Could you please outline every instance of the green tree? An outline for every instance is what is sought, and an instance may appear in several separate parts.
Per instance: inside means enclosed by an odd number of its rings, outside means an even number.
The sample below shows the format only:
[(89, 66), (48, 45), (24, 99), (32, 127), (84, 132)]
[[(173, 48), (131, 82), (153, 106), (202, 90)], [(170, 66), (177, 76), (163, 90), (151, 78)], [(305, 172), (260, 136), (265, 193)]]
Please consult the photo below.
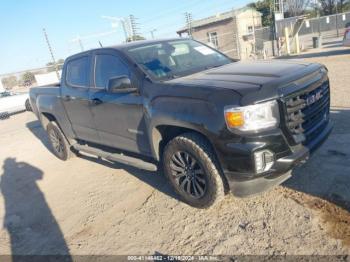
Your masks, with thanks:
[(346, 12), (350, 11), (350, 0), (349, 0), (345, 2), (343, 8), (343, 10), (341, 11)]
[(24, 73), (21, 78), (22, 82), (22, 83), (24, 86), (28, 86), (32, 85), (35, 81), (35, 77), (33, 73), (28, 71), (29, 72)]
[(311, 1), (309, 0), (284, 0), (285, 13), (285, 17), (290, 17), (299, 16), (305, 14), (310, 7), (311, 5)]
[(346, 12), (350, 10), (350, 0), (318, 0), (319, 6), (320, 6), (319, 13), (322, 15), (330, 15), (334, 14), (338, 12), (339, 13)]
[(262, 25), (265, 26), (271, 26), (273, 23), (273, 19), (272, 10), (271, 12), (273, 5), (273, 0), (258, 0), (260, 1), (249, 3), (247, 6), (255, 9), (261, 13), (262, 13)]
[(340, 13), (346, 12), (350, 11), (350, 0), (339, 0), (337, 1), (338, 13)]
[(16, 76), (10, 76), (2, 79), (2, 83), (5, 88), (9, 90), (16, 86), (17, 84), (18, 86), (18, 82)]
[(47, 72), (50, 72), (55, 71), (54, 63), (53, 62), (49, 62), (46, 64), (47, 70)]
[(61, 70), (63, 68), (64, 60), (65, 59), (58, 59), (57, 63), (58, 65), (58, 70)]
[[(56, 70), (56, 69), (53, 62), (49, 62), (45, 65), (49, 68), (47, 68), (47, 72), (52, 72)], [(58, 59), (56, 62), (58, 70), (61, 70), (63, 66), (64, 60), (65, 59)]]
[(336, 10), (337, 0), (319, 0), (319, 2), (321, 6), (321, 15), (328, 15), (335, 14), (336, 12)]
[(140, 35), (136, 35), (134, 36), (128, 37), (127, 42), (137, 41), (142, 40), (143, 40), (147, 39)]

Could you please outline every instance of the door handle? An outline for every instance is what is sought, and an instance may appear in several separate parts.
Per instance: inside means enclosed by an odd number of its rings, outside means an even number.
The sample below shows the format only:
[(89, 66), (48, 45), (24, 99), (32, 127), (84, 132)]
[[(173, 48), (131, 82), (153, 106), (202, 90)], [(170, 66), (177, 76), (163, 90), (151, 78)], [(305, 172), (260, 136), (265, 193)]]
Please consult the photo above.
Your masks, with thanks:
[(68, 101), (74, 100), (77, 98), (69, 95), (65, 95), (64, 97), (63, 95), (63, 100)]
[(67, 95), (66, 94), (63, 98), (63, 100), (68, 101), (72, 100), (71, 99), (71, 96)]
[(91, 100), (91, 103), (94, 105), (98, 105), (103, 103), (103, 101), (98, 98), (95, 98)]

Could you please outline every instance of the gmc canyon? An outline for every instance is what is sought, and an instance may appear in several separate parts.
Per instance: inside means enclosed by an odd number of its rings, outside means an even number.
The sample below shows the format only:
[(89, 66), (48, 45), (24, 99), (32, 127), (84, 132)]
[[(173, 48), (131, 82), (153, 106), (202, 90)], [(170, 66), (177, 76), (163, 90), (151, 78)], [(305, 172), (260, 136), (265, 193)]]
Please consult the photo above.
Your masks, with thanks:
[(330, 86), (326, 68), (322, 64), (288, 61), (266, 61), (240, 62), (229, 58), (211, 47), (190, 39), (172, 39), (168, 40), (139, 41), (107, 48), (102, 48), (79, 53), (66, 59), (62, 73), (60, 85), (30, 89), (30, 100), (34, 112), (47, 132), (54, 154), (65, 161), (74, 153), (81, 152), (91, 154), (104, 159), (134, 166), (141, 169), (155, 171), (161, 166), (172, 186), (184, 202), (199, 208), (206, 208), (216, 203), (230, 190), (235, 196), (243, 197), (259, 193), (281, 183), (290, 177), (292, 168), (305, 162), (309, 156), (330, 134), (333, 125), (329, 122), (330, 100)]

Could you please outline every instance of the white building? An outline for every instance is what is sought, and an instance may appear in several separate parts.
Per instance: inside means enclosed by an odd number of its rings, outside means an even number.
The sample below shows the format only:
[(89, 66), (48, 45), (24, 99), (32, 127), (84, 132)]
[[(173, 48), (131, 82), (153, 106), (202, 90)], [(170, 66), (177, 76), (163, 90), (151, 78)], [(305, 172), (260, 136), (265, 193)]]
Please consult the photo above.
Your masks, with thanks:
[[(51, 72), (42, 74), (35, 74), (35, 79), (38, 86), (42, 86), (59, 83), (60, 80), (57, 77), (57, 73), (55, 71)], [(61, 75), (61, 73), (63, 72), (59, 71), (59, 75)]]

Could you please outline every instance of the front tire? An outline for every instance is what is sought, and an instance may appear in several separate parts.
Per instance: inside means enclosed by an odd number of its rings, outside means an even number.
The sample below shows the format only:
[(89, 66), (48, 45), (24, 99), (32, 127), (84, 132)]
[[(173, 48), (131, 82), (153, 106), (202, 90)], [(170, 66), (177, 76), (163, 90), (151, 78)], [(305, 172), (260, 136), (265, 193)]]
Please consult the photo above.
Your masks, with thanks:
[(72, 153), (70, 149), (70, 146), (67, 140), (61, 130), (55, 122), (50, 122), (47, 126), (47, 131), (49, 138), (50, 143), (52, 148), (52, 152), (60, 159), (64, 161), (68, 160), (71, 156)]
[(224, 185), (223, 180), (220, 174), (220, 168), (217, 162), (215, 154), (208, 141), (203, 137), (195, 133), (187, 133), (174, 138), (168, 143), (164, 151), (163, 163), (165, 175), (166, 175), (172, 186), (184, 202), (194, 207), (201, 208), (208, 208), (218, 203), (224, 196)]

